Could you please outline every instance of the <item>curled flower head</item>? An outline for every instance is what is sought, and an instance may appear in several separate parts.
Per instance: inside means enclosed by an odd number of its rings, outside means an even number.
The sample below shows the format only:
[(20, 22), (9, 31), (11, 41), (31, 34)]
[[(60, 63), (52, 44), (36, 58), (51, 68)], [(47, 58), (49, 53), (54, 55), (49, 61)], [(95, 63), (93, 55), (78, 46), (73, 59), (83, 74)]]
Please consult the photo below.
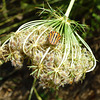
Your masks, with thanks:
[[(27, 58), (31, 61), (29, 68), (32, 68), (32, 72), (31, 75), (32, 75), (40, 80), (40, 83), (43, 88), (50, 87), (59, 88), (57, 87), (63, 86), (66, 84), (71, 84), (74, 82), (78, 82), (79, 80), (84, 78), (85, 73), (92, 71), (95, 68), (96, 64), (96, 60), (92, 52), (92, 51), (86, 42), (79, 36), (78, 32), (82, 31), (83, 29), (82, 25), (81, 25), (74, 21), (69, 19), (64, 15), (62, 16), (56, 11), (52, 9), (52, 11), (47, 10), (53, 15), (54, 15), (54, 18), (46, 20), (38, 20), (29, 22), (22, 25), (8, 41), (8, 42), (9, 43), (5, 42), (2, 47), (7, 55), (11, 54), (10, 59), (15, 67), (16, 65), (22, 66), (22, 63), (25, 57), (29, 57)], [(0, 55), (4, 52), (2, 51), (0, 50)], [(5, 56), (1, 59), (5, 58), (5, 59), (9, 56)], [(59, 32), (59, 36), (58, 35)]]

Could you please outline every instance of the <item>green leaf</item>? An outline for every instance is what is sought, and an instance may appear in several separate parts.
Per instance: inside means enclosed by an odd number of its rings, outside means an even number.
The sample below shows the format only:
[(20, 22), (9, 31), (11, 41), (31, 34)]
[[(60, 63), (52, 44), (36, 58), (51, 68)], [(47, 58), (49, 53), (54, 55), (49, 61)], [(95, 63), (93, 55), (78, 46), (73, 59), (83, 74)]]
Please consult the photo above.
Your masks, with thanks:
[(38, 71), (38, 69), (37, 69), (30, 74), (31, 75), (35, 74), (34, 73)]
[(49, 73), (48, 71), (48, 75), (52, 74), (53, 72), (54, 74), (54, 71), (50, 71)]
[(26, 66), (30, 68), (34, 68), (38, 67), (33, 65), (31, 66)]

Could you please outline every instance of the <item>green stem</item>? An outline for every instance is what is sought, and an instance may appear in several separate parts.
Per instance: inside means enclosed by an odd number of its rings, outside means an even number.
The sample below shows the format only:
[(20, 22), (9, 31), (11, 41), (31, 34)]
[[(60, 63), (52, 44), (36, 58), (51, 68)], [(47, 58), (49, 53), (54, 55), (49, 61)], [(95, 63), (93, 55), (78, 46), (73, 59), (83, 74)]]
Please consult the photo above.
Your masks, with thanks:
[(32, 94), (34, 89), (34, 93), (35, 93), (38, 100), (42, 100), (42, 99), (39, 95), (35, 87), (36, 79), (36, 77), (33, 82), (33, 83), (30, 93), (28, 100), (31, 100)]
[(4, 17), (7, 19), (8, 18), (6, 6), (6, 1), (4, 0), (2, 0), (3, 4), (2, 10), (3, 10)]
[(65, 14), (66, 17), (69, 17), (70, 12), (72, 8), (75, 1), (76, 0), (71, 0), (69, 5)]

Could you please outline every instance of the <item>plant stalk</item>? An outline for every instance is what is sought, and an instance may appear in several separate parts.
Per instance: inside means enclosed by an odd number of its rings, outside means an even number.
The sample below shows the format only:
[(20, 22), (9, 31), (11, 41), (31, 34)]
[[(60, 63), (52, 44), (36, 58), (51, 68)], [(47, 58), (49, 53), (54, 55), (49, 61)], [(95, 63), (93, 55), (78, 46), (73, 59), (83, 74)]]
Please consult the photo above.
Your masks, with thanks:
[(65, 14), (66, 17), (68, 18), (71, 10), (75, 1), (76, 0), (71, 0), (69, 5)]
[(6, 6), (6, 1), (4, 0), (2, 0), (3, 4), (3, 7), (2, 8), (4, 17), (7, 19), (8, 17)]
[(33, 83), (30, 93), (28, 100), (31, 100), (33, 92), (34, 89), (34, 93), (35, 93), (38, 100), (42, 100), (42, 99), (39, 95), (35, 87), (36, 79), (36, 77), (33, 82)]

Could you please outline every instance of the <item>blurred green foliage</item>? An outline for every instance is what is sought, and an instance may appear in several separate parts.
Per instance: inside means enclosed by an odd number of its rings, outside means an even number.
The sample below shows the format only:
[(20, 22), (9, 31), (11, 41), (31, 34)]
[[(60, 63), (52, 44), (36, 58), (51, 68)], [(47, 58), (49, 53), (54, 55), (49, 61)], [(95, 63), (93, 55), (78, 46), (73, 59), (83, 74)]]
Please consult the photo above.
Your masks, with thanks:
[[(19, 0), (1, 0), (0, 3), (0, 34), (3, 34), (0, 37), (5, 36), (4, 34), (7, 34), (13, 31), (16, 31), (19, 26), (24, 23), (28, 21), (39, 19), (46, 19), (49, 15), (46, 14), (39, 16), (39, 12), (41, 12), (41, 10), (39, 10), (35, 7), (44, 7), (48, 8), (47, 1), (47, 0)], [(87, 33), (81, 35), (85, 38), (86, 36), (91, 37), (95, 36), (94, 35), (94, 33), (99, 33), (100, 31), (99, 27), (100, 21), (100, 0), (76, 0), (70, 15), (70, 18), (75, 20), (78, 21), (79, 21), (79, 23), (87, 24), (90, 27), (88, 28), (87, 29)], [(48, 1), (50, 4), (54, 9), (59, 9), (63, 11), (65, 14), (68, 5), (70, 1), (71, 0), (49, 0)]]

